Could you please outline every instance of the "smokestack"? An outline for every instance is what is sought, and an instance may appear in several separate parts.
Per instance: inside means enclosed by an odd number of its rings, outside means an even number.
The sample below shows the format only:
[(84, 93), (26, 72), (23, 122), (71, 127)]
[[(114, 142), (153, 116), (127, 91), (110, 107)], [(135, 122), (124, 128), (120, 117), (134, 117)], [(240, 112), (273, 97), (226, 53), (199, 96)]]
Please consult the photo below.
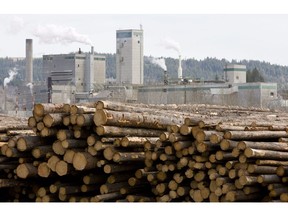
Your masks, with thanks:
[(94, 52), (94, 46), (91, 46), (91, 53), (93, 56)]
[(178, 79), (182, 80), (182, 72), (181, 59), (181, 55), (179, 55), (179, 61), (178, 74)]
[(164, 70), (164, 85), (168, 85), (168, 77), (167, 70)]
[(31, 83), (33, 83), (33, 40), (31, 39), (26, 39), (26, 84)]

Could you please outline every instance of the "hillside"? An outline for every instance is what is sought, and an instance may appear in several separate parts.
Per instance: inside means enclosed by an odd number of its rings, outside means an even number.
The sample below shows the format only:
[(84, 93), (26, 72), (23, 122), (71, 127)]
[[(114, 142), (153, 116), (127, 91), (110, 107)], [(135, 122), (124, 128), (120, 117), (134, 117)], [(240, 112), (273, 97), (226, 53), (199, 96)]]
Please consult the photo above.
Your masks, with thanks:
[[(247, 69), (251, 71), (256, 67), (266, 82), (277, 82), (279, 89), (285, 90), (288, 89), (287, 83), (288, 79), (288, 66), (282, 66), (254, 60), (231, 61), (231, 62), (225, 59), (207, 58), (200, 60), (190, 58), (182, 60), (183, 77), (185, 77), (194, 80), (210, 80), (221, 79), (223, 76), (223, 69), (226, 63), (238, 63), (246, 65)], [(0, 83), (2, 84), (4, 80), (8, 75), (10, 69), (17, 68), (18, 73), (13, 81), (11, 81), (10, 85), (18, 85), (24, 77), (25, 71), (25, 60), (14, 60), (10, 58), (0, 58)], [(156, 65), (150, 62), (151, 56), (144, 56), (144, 82), (147, 84), (158, 83), (162, 83), (163, 75), (163, 69)], [(102, 53), (98, 53), (106, 56), (106, 78), (115, 78), (116, 74), (116, 59), (115, 54)], [(170, 58), (165, 58), (169, 78), (173, 79), (177, 77), (178, 59)], [(44, 81), (42, 75), (42, 58), (34, 58), (34, 80), (39, 81)]]

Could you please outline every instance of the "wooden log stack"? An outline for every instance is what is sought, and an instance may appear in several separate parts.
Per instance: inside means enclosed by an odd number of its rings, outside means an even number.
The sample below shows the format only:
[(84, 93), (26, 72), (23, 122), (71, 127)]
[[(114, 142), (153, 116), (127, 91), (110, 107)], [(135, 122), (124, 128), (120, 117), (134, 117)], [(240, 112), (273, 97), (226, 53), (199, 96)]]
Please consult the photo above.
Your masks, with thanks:
[(70, 104), (36, 104), (27, 125), (15, 124), (6, 129), (1, 129), (0, 181), (0, 201), (75, 202), (218, 202), (288, 201), (288, 114), (265, 109), (233, 107), (210, 105), (153, 105), (133, 104), (104, 101), (94, 103)]

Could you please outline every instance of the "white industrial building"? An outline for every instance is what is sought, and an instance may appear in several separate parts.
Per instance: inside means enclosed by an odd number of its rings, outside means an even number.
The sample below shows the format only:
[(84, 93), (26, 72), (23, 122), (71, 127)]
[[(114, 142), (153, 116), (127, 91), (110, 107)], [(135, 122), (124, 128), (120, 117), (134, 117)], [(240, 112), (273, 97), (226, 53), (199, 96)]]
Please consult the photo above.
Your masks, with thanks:
[(144, 75), (143, 71), (144, 69), (143, 65), (144, 60), (143, 55), (143, 30), (129, 29), (131, 30), (117, 30), (116, 33), (116, 80), (117, 84), (129, 85), (130, 84), (142, 85), (144, 80)]
[(80, 97), (91, 94), (98, 85), (105, 85), (106, 64), (106, 60), (105, 56), (100, 55), (96, 55), (95, 56), (93, 46), (90, 53), (84, 53), (80, 50), (76, 53), (69, 54), (47, 55), (43, 55), (43, 72), (46, 76), (49, 81), (48, 88), (50, 88), (51, 94), (51, 102), (55, 103), (60, 102), (73, 102), (77, 101), (77, 96), (80, 95)]
[(233, 64), (229, 64), (225, 66), (224, 71), (224, 76), (226, 80), (225, 81), (229, 83), (246, 83), (246, 74), (247, 70), (245, 65)]

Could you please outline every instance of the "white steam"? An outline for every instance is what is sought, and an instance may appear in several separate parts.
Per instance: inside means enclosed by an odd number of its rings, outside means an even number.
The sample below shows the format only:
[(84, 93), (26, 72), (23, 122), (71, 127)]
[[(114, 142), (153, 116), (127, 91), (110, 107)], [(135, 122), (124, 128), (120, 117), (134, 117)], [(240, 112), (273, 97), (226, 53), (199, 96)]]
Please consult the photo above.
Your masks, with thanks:
[(7, 27), (7, 32), (11, 34), (16, 34), (20, 32), (24, 27), (24, 22), (23, 18), (16, 16), (14, 16), (12, 20), (11, 19), (8, 29)]
[(39, 38), (40, 42), (50, 44), (57, 43), (66, 44), (76, 42), (88, 45), (91, 45), (92, 43), (88, 36), (79, 33), (72, 27), (53, 25), (55, 24), (51, 24), (47, 25), (40, 25), (34, 30), (33, 35)]
[(177, 42), (169, 38), (165, 38), (161, 44), (163, 46), (167, 49), (171, 49), (176, 51), (177, 53), (178, 51), (178, 55), (181, 55), (181, 51), (180, 44)]
[(31, 95), (33, 95), (33, 84), (32, 83), (28, 83), (26, 86), (30, 88)]
[(149, 60), (154, 64), (159, 66), (165, 71), (167, 71), (167, 68), (165, 63), (165, 59), (163, 58), (153, 58), (153, 57)]
[(5, 78), (3, 84), (5, 88), (9, 82), (10, 83), (14, 78), (17, 74), (17, 71), (16, 73), (15, 69), (11, 70), (9, 70), (9, 77), (7, 77)]

